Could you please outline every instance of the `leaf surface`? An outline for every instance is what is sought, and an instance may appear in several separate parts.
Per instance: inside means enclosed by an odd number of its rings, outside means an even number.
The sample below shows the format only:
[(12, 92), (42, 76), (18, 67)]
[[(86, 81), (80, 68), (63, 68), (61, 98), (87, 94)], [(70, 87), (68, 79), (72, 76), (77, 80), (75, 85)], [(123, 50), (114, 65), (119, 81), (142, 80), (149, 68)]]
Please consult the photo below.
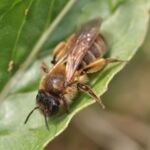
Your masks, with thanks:
[[(91, 1), (87, 0), (83, 0), (79, 1), (76, 1), (69, 11), (64, 17), (58, 26), (56, 26), (52, 34), (47, 38), (47, 42), (43, 44), (41, 50), (37, 54), (38, 57), (35, 58), (29, 68), (24, 71), (21, 78), (10, 92), (12, 93), (6, 98), (4, 100), (0, 107), (0, 150), (17, 150), (15, 149), (23, 150), (29, 149), (30, 150), (42, 150), (47, 144), (49, 142), (65, 130), (74, 115), (84, 108), (95, 102), (84, 94), (79, 94), (70, 107), (70, 114), (60, 113), (52, 117), (49, 122), (50, 132), (47, 131), (44, 125), (44, 118), (38, 111), (33, 114), (26, 126), (23, 123), (28, 113), (35, 105), (36, 90), (38, 87), (38, 83), (42, 75), (39, 70), (40, 58), (42, 57), (47, 63), (49, 66), (50, 57), (46, 56), (55, 45), (58, 41), (62, 40), (84, 22), (92, 18), (101, 16), (104, 20), (102, 24), (101, 31), (108, 44), (109, 50), (108, 56), (111, 57), (129, 61), (131, 59), (143, 42), (147, 31), (149, 17), (148, 13), (150, 5), (149, 0), (120, 0), (116, 1), (104, 0), (95, 0)], [(39, 0), (33, 1), (29, 0), (24, 3), (22, 1), (16, 0), (12, 2), (2, 0), (0, 10), (0, 49), (0, 57), (1, 61), (0, 68), (0, 87), (2, 91), (9, 79), (13, 78), (16, 71), (17, 71), (22, 67), (19, 67), (29, 56), (38, 39), (42, 36), (44, 31), (48, 28), (51, 23), (68, 1), (52, 1), (44, 0), (46, 1)], [(90, 76), (90, 84), (97, 94), (102, 95), (107, 89), (109, 83), (116, 73), (120, 71), (125, 66), (124, 62), (119, 64), (112, 64), (105, 67), (103, 71), (97, 73)], [(14, 60), (14, 67), (11, 73), (7, 73), (7, 67), (10, 60)], [(28, 7), (28, 12), (27, 16), (24, 15), (25, 11)]]

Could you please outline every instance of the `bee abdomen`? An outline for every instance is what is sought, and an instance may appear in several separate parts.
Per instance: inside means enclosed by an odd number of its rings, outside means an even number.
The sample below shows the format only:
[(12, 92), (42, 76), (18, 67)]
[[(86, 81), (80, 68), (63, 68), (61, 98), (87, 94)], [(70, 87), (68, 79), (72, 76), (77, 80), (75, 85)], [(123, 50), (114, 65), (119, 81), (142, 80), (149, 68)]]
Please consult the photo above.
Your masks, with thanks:
[(88, 50), (83, 59), (83, 63), (86, 64), (84, 63), (88, 64), (92, 62), (101, 57), (103, 57), (107, 50), (107, 47), (103, 37), (100, 35), (98, 35), (98, 36), (93, 44), (89, 50)]

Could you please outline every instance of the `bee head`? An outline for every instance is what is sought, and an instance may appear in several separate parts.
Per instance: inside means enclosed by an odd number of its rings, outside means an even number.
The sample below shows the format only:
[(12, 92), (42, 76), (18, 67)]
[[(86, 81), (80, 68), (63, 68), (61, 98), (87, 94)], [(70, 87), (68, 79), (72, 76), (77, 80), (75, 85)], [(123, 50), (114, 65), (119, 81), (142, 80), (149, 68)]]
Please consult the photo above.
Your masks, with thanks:
[(50, 96), (46, 94), (43, 90), (39, 90), (37, 95), (36, 98), (36, 102), (39, 107), (39, 108), (42, 112), (44, 114), (47, 116), (49, 116), (57, 112), (59, 108), (59, 102), (54, 96)]
[(36, 101), (37, 105), (28, 115), (25, 121), (25, 125), (26, 124), (29, 118), (34, 111), (34, 110), (39, 109), (43, 114), (44, 115), (46, 128), (49, 130), (48, 123), (48, 117), (53, 114), (57, 112), (59, 109), (60, 102), (59, 104), (59, 102), (55, 97), (47, 95), (44, 91), (45, 90), (39, 90), (37, 95), (36, 97)]

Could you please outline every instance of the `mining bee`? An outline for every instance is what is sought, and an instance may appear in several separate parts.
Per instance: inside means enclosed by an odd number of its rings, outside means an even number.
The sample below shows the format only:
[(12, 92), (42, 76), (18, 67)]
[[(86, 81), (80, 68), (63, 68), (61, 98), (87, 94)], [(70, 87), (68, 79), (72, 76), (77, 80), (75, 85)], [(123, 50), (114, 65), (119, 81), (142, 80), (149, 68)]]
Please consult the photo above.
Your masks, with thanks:
[(81, 27), (78, 31), (73, 34), (65, 41), (59, 43), (53, 51), (53, 60), (50, 62), (54, 65), (49, 71), (44, 64), (41, 69), (47, 74), (40, 81), (38, 93), (36, 97), (36, 106), (28, 115), (25, 121), (26, 124), (30, 116), (34, 110), (39, 109), (44, 116), (47, 129), (49, 129), (48, 124), (48, 118), (52, 115), (59, 111), (62, 104), (64, 108), (69, 113), (69, 105), (72, 100), (78, 91), (82, 91), (88, 94), (104, 108), (105, 107), (101, 100), (87, 84), (86, 86), (87, 80), (87, 74), (96, 72), (101, 70), (105, 66), (110, 63), (115, 62), (119, 62), (119, 60), (111, 58), (103, 58), (103, 57), (107, 50), (107, 45), (103, 37), (99, 32), (101, 22), (100, 19), (93, 19), (88, 22)]

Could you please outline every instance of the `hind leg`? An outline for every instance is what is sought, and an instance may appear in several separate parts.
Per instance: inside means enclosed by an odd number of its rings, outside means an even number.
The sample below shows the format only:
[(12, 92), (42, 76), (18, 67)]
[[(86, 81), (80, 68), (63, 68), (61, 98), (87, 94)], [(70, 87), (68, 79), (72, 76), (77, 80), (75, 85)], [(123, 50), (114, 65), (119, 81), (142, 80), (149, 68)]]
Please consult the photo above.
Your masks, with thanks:
[(91, 63), (84, 68), (83, 67), (83, 72), (91, 73), (99, 71), (104, 68), (107, 64), (111, 63), (124, 62), (126, 61), (119, 60), (114, 58), (101, 58)]

